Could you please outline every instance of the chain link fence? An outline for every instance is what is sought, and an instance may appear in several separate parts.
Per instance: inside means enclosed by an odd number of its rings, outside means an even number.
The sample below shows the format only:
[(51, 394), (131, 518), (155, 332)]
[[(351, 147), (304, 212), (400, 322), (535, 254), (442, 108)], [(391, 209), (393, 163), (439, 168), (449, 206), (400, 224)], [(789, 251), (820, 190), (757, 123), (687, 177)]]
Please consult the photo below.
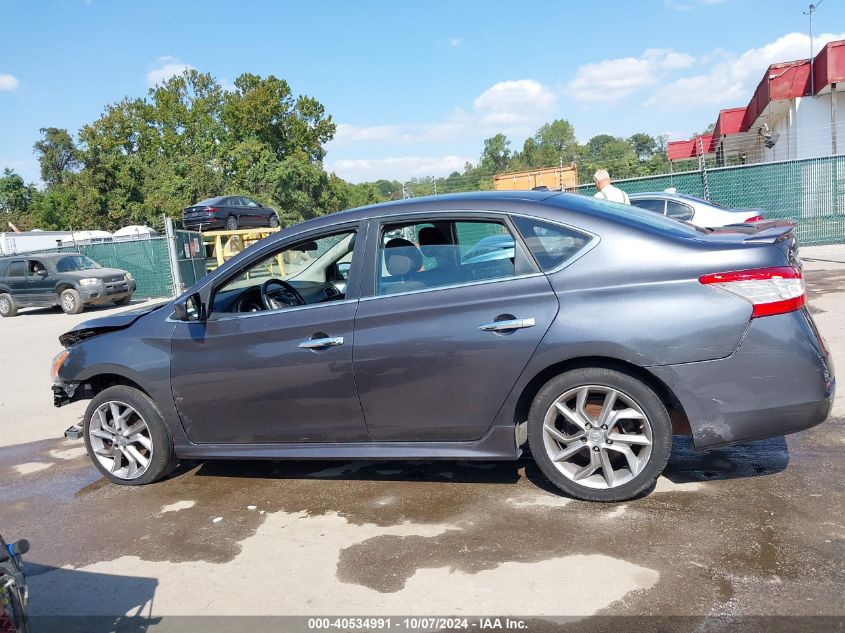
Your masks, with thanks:
[[(796, 233), (800, 243), (807, 245), (845, 243), (845, 155), (809, 159), (716, 168), (629, 179), (615, 180), (614, 184), (628, 193), (655, 192), (674, 187), (678, 192), (704, 198), (705, 175), (710, 200), (732, 207), (762, 207), (768, 219), (788, 218), (798, 222)], [(579, 185), (573, 192), (593, 196), (596, 187), (591, 183)]]
[[(105, 267), (122, 269), (131, 273), (135, 279), (136, 290), (132, 298), (143, 299), (169, 297), (173, 295), (173, 281), (168, 252), (167, 239), (162, 237), (149, 239), (62, 247), (38, 252), (43, 253), (82, 253)], [(38, 253), (30, 253), (29, 256), (37, 256)]]

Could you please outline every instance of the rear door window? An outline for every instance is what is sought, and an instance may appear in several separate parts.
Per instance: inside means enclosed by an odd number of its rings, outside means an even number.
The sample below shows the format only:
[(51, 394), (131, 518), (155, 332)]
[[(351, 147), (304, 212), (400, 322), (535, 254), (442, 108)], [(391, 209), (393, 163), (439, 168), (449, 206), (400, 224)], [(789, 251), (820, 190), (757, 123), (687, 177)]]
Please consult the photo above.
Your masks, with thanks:
[(679, 220), (690, 220), (694, 214), (693, 208), (685, 204), (670, 200), (667, 203), (667, 216)]
[(26, 263), (23, 261), (13, 261), (10, 265), (8, 275), (11, 278), (21, 278), (26, 277)]
[(570, 228), (547, 222), (534, 218), (519, 216), (514, 216), (513, 221), (522, 235), (529, 250), (544, 271), (553, 269), (570, 259), (590, 241), (590, 236)]
[(492, 221), (446, 221), (438, 220), (405, 224), (388, 224), (383, 228), (378, 257), (379, 263), (376, 292), (380, 295), (512, 277), (517, 274), (517, 260), (520, 256), (519, 267), (530, 266), (523, 255), (515, 253), (514, 237), (503, 223)]
[(643, 198), (641, 199), (632, 199), (631, 204), (640, 208), (655, 212), (663, 215), (665, 212), (665, 200), (652, 198)]

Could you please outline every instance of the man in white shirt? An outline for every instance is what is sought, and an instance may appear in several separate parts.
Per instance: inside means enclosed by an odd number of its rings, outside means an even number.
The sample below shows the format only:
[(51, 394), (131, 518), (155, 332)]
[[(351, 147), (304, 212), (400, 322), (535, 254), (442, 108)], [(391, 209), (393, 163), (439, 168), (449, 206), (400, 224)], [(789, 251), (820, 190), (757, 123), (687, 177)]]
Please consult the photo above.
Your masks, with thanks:
[(605, 169), (601, 169), (594, 173), (594, 179), (595, 185), (598, 191), (593, 197), (597, 198), (630, 205), (630, 201), (628, 196), (625, 192), (611, 184), (609, 174)]

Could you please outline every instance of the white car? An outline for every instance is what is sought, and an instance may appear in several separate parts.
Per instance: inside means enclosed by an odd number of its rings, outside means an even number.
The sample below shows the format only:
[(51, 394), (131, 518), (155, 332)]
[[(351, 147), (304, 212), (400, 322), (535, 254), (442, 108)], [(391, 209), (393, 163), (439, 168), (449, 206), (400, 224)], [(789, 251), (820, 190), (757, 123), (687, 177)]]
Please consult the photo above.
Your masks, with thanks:
[(760, 208), (732, 208), (710, 201), (683, 194), (666, 191), (628, 194), (632, 205), (696, 225), (709, 228), (764, 220), (764, 210)]

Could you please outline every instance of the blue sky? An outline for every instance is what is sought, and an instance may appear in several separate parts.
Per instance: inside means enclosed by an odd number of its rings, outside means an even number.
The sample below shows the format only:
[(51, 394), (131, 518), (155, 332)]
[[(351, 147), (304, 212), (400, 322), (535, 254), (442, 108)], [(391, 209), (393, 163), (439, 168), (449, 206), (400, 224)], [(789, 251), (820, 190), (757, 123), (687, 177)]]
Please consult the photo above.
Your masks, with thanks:
[[(28, 180), (38, 180), (38, 167), (31, 150), (41, 126), (64, 127), (75, 133), (81, 125), (94, 120), (111, 101), (145, 95), (150, 83), (190, 65), (228, 83), (244, 71), (288, 79), (295, 93), (312, 95), (323, 102), (339, 127), (326, 159), (326, 167), (353, 181), (445, 174), (478, 157), (483, 139), (502, 129), (517, 147), (542, 123), (559, 117), (571, 120), (581, 141), (601, 132), (625, 136), (640, 131), (683, 139), (714, 121), (720, 107), (745, 106), (768, 64), (808, 56), (806, 2), (795, 0), (647, 0), (608, 2), (327, 2), (56, 0), (0, 0), (0, 169), (11, 166)], [(845, 38), (845, 0), (826, 0), (815, 16), (816, 48), (825, 40)]]

